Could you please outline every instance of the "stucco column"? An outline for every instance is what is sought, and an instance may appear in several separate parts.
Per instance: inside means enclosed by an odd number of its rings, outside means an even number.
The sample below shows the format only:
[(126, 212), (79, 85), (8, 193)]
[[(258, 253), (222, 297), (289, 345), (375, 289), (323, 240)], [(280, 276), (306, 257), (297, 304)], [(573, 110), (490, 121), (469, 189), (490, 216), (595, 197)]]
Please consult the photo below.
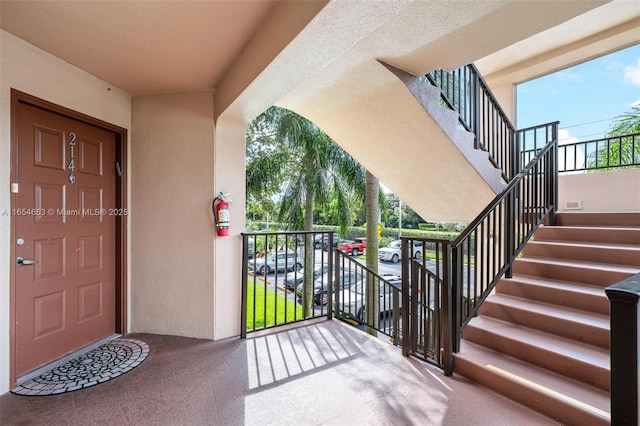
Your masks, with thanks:
[(131, 331), (156, 333), (213, 339), (214, 237), (211, 203), (213, 196), (215, 126), (213, 110), (213, 91), (192, 92), (135, 96), (132, 101), (131, 169)]
[(230, 207), (230, 235), (225, 237), (214, 237), (214, 340), (239, 335), (240, 331), (242, 244), (241, 234), (245, 229), (245, 195), (246, 191), (245, 180), (245, 143), (246, 121), (227, 118), (220, 118), (216, 125), (214, 173), (214, 193), (222, 192), (229, 193), (229, 197), (232, 201)]

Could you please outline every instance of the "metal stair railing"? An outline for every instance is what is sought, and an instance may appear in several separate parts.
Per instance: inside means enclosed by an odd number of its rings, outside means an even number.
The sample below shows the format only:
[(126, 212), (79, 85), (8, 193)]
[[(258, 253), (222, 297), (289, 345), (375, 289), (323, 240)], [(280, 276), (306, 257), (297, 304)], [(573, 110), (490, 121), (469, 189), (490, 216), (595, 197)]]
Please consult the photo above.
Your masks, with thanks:
[[(535, 156), (509, 183), (505, 188), (454, 241), (444, 240), (435, 241), (441, 254), (435, 263), (442, 265), (434, 273), (440, 280), (436, 285), (442, 294), (425, 302), (431, 309), (440, 313), (438, 335), (442, 337), (440, 365), (448, 376), (453, 373), (453, 353), (458, 352), (463, 328), (478, 312), (480, 306), (502, 277), (511, 277), (511, 265), (543, 220), (554, 225), (557, 205), (557, 178), (558, 174), (557, 153), (558, 146), (557, 135), (558, 121), (518, 131), (516, 136), (526, 144), (531, 144), (534, 137), (539, 141), (545, 134), (548, 138), (545, 146), (540, 148)], [(403, 259), (403, 302), (416, 292), (414, 280), (421, 271), (422, 265)], [(412, 300), (409, 304), (403, 303), (403, 312), (408, 312), (410, 317), (419, 311), (417, 303)], [(402, 237), (403, 250), (408, 250), (419, 238)], [(425, 339), (412, 330), (410, 334), (412, 341), (407, 342), (408, 348), (418, 348), (413, 339)], [(404, 319), (407, 328), (421, 319)]]
[(333, 283), (334, 289), (333, 300), (335, 317), (347, 321), (353, 325), (364, 326), (369, 332), (377, 337), (388, 339), (395, 347), (400, 345), (402, 333), (400, 318), (401, 306), (401, 287), (398, 280), (391, 280), (392, 277), (378, 274), (346, 253), (335, 250), (334, 269), (335, 277)]
[(462, 127), (473, 134), (475, 138), (474, 148), (488, 152), (490, 162), (497, 168), (501, 169), (503, 178), (507, 183), (519, 172), (521, 164), (518, 160), (518, 142), (515, 137), (516, 130), (478, 70), (473, 63), (452, 71), (436, 70), (424, 76), (425, 80), (441, 90), (441, 98), (443, 105), (459, 113), (459, 122)]

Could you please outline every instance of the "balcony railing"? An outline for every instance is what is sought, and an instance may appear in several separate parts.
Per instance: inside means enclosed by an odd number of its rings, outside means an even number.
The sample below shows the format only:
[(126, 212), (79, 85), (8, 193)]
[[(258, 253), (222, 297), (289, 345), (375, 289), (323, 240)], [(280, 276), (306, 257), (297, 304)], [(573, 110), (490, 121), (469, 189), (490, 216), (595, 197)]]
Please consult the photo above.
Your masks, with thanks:
[[(448, 351), (440, 349), (453, 340), (444, 336), (451, 331), (450, 325), (451, 307), (450, 294), (443, 286), (450, 281), (450, 270), (451, 248), (449, 240), (425, 238), (402, 238), (402, 301), (409, 301), (403, 304), (402, 329), (406, 331), (402, 335), (402, 345), (404, 354), (418, 357), (430, 363), (440, 366), (444, 365), (443, 354)], [(416, 247), (422, 248), (419, 256), (415, 256)]]
[(362, 326), (379, 337), (385, 336), (391, 343), (397, 346), (400, 344), (402, 333), (400, 318), (402, 309), (400, 277), (392, 276), (381, 276), (371, 270), (359, 261), (336, 249), (335, 254), (335, 273), (334, 286), (336, 290), (334, 297), (335, 315), (340, 318)]
[(640, 168), (640, 133), (632, 134), (598, 139), (581, 142), (576, 142), (560, 145), (558, 148), (558, 154), (559, 172), (587, 171), (591, 170), (596, 171), (630, 168)]
[[(243, 233), (243, 251), (241, 335), (246, 338), (246, 333), (315, 318), (332, 316), (331, 302), (327, 305), (325, 294), (332, 294), (333, 260), (333, 232), (276, 232), (272, 233)], [(324, 245), (327, 250), (320, 250)]]
[(402, 306), (400, 277), (394, 276), (381, 276), (367, 268), (363, 263), (333, 248), (334, 237), (332, 232), (275, 232), (271, 233), (243, 233), (243, 248), (242, 337), (251, 332), (321, 317), (337, 317), (363, 327), (380, 337), (384, 336), (395, 345), (400, 345), (402, 334), (400, 316)]

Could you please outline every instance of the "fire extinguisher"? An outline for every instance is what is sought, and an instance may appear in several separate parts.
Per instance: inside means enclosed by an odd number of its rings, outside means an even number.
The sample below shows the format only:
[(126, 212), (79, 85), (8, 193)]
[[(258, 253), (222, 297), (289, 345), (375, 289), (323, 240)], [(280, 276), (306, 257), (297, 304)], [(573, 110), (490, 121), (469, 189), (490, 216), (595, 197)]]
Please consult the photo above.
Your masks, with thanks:
[(214, 198), (212, 205), (217, 234), (219, 236), (229, 236), (229, 228), (230, 224), (229, 215), (229, 204), (227, 201), (226, 196), (230, 194), (224, 194), (220, 191), (219, 195)]

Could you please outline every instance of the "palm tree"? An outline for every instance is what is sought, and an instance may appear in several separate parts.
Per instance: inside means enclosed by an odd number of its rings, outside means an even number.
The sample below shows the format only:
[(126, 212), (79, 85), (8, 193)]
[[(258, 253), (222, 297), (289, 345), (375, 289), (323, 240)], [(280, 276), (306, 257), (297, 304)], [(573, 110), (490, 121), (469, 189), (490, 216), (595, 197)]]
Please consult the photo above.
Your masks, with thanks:
[[(380, 189), (379, 180), (367, 170), (366, 177), (366, 202), (367, 230), (366, 267), (377, 274), (378, 270), (378, 251), (377, 226), (379, 222)], [(368, 325), (376, 329), (379, 329), (379, 314), (380, 306), (378, 280), (369, 274), (366, 285), (366, 321)]]
[[(303, 117), (291, 111), (276, 107), (271, 107), (252, 122), (247, 133), (253, 138), (262, 142), (261, 146), (252, 148), (248, 153), (247, 172), (247, 192), (252, 195), (265, 191), (273, 191), (277, 187), (283, 190), (277, 220), (288, 224), (289, 228), (312, 231), (314, 206), (326, 207), (335, 196), (341, 236), (346, 234), (351, 218), (350, 209), (352, 197), (364, 199), (366, 177), (364, 168), (315, 125)], [(307, 284), (303, 300), (303, 313), (306, 317), (311, 313), (313, 298), (313, 268), (305, 268), (304, 279)], [(313, 265), (313, 240), (310, 235), (305, 242), (305, 265)]]
[(600, 166), (604, 165), (611, 166), (603, 170), (609, 170), (623, 168), (638, 168), (637, 164), (640, 160), (640, 138), (638, 135), (640, 132), (640, 105), (632, 106), (632, 110), (621, 115), (616, 118), (607, 134), (609, 138), (618, 137), (615, 139), (610, 139), (607, 145), (602, 146), (590, 154), (588, 159), (590, 167)]

